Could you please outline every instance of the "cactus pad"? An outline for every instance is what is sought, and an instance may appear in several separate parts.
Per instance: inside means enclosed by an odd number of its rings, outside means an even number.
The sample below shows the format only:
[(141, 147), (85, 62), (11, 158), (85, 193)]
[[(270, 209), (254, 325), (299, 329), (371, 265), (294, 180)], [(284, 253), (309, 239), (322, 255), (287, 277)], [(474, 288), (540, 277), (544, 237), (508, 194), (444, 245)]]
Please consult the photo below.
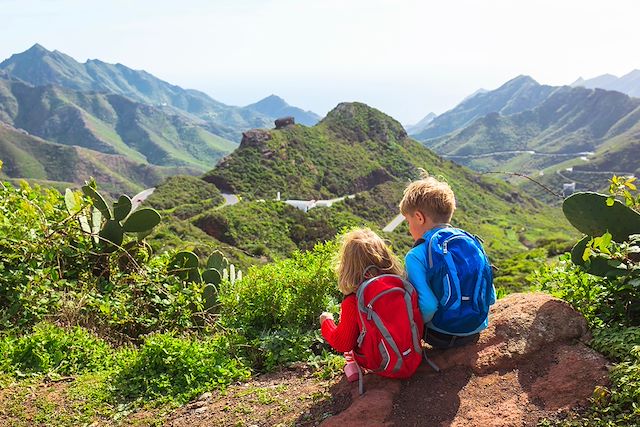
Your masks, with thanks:
[(110, 210), (101, 194), (97, 192), (94, 188), (88, 185), (82, 186), (82, 191), (84, 194), (92, 199), (94, 207), (98, 209), (102, 213), (104, 217), (108, 219), (112, 219), (111, 211)]
[(143, 232), (151, 229), (160, 223), (161, 218), (158, 212), (151, 208), (143, 208), (132, 213), (126, 220), (123, 225), (124, 231), (129, 232)]
[(78, 199), (73, 191), (68, 188), (67, 187), (64, 198), (66, 207), (69, 214), (73, 215), (80, 211), (82, 205)]
[(219, 272), (228, 266), (229, 262), (220, 251), (214, 251), (208, 259), (207, 263), (207, 267), (209, 268), (218, 270)]
[[(181, 278), (183, 280), (191, 280), (190, 274), (193, 270), (197, 271), (198, 267), (198, 259), (196, 255), (192, 252), (186, 251), (182, 251), (177, 253), (172, 259), (169, 266), (170, 272), (175, 273), (177, 277)], [(191, 276), (195, 277), (192, 273)]]
[[(115, 250), (117, 246), (121, 246), (123, 239), (123, 230), (121, 226), (118, 221), (112, 220), (108, 220), (98, 235), (103, 239), (102, 243), (106, 245), (105, 250), (111, 252)], [(108, 244), (108, 242), (114, 243), (112, 245)]]
[(205, 283), (211, 284), (218, 285), (221, 283), (222, 279), (222, 275), (218, 270), (214, 269), (207, 269), (202, 272), (202, 281)]
[(118, 201), (114, 203), (114, 209), (113, 207), (114, 216), (116, 221), (122, 221), (128, 216), (131, 211), (132, 205), (131, 199), (125, 195), (121, 195), (118, 200)]
[(204, 286), (202, 294), (204, 302), (204, 306), (206, 310), (211, 310), (216, 305), (218, 292), (217, 287), (210, 283), (208, 283)]
[(573, 226), (583, 233), (590, 236), (599, 236), (608, 231), (612, 235), (612, 239), (617, 242), (621, 242), (625, 240), (632, 234), (640, 232), (640, 214), (616, 200), (612, 206), (607, 206), (606, 202), (608, 197), (601, 194), (590, 192), (582, 192), (573, 194), (566, 199), (563, 204), (563, 211), (566, 217)]

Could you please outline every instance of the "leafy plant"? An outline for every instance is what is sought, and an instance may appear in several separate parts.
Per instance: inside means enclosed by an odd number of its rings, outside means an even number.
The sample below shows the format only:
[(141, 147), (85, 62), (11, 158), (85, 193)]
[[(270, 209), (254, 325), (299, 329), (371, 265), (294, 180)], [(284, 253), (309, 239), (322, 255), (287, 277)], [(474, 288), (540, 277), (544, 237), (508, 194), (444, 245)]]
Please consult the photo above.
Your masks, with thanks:
[(267, 331), (288, 328), (303, 330), (309, 330), (317, 327), (317, 317), (337, 296), (334, 273), (332, 267), (332, 260), (337, 249), (335, 241), (317, 245), (311, 252), (295, 252), (291, 258), (263, 266), (250, 268), (245, 277), (233, 287), (222, 287), (219, 298), (221, 303), (221, 322), (226, 325), (243, 330), (247, 337), (254, 338)]
[(213, 388), (222, 387), (232, 382), (249, 378), (251, 372), (240, 360), (234, 357), (236, 343), (233, 337), (218, 335), (212, 338), (202, 338), (178, 337), (173, 334), (155, 334), (148, 337), (135, 355), (113, 379), (113, 385), (117, 396), (126, 399), (162, 400), (170, 399), (182, 404), (205, 391)]
[[(107, 343), (78, 327), (66, 329), (45, 322), (35, 326), (32, 332), (17, 339), (4, 338), (6, 362), (14, 372), (19, 375), (41, 373), (53, 373), (64, 375), (86, 372), (102, 368), (113, 361), (113, 350)], [(8, 365), (3, 368), (8, 370)]]

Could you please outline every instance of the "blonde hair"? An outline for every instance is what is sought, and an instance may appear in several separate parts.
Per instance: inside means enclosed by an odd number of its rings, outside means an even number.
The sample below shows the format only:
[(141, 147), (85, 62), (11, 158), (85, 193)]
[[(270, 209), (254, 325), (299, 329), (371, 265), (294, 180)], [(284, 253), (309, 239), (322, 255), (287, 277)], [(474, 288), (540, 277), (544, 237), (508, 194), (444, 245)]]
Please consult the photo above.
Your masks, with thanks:
[(369, 266), (373, 266), (378, 270), (378, 274), (392, 274), (401, 275), (403, 271), (397, 258), (381, 238), (369, 228), (359, 228), (346, 233), (342, 238), (342, 244), (337, 256), (336, 271), (338, 278), (338, 287), (341, 292), (346, 295), (353, 293), (365, 278), (365, 273)]
[(428, 175), (427, 171), (422, 171), (420, 179), (409, 184), (404, 191), (403, 197), (399, 205), (400, 210), (403, 215), (412, 214), (418, 211), (439, 223), (449, 223), (456, 208), (455, 196), (450, 186), (446, 183)]

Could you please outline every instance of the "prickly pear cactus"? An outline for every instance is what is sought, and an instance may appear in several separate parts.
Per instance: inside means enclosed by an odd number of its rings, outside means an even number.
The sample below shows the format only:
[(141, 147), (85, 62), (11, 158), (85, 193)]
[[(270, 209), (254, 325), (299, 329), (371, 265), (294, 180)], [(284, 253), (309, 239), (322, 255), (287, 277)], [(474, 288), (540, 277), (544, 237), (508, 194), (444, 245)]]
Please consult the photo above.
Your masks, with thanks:
[(583, 233), (589, 236), (600, 236), (607, 232), (611, 233), (613, 241), (620, 242), (627, 240), (630, 235), (640, 231), (640, 214), (616, 200), (611, 207), (607, 205), (608, 196), (591, 192), (579, 192), (570, 196), (563, 202), (563, 211), (566, 217), (573, 226)]
[(201, 277), (203, 282), (208, 284), (212, 284), (216, 286), (220, 286), (219, 285), (222, 281), (222, 275), (218, 270), (214, 269), (205, 269), (202, 273)]
[(114, 216), (116, 221), (121, 221), (125, 219), (131, 212), (132, 208), (132, 203), (130, 198), (125, 195), (121, 195), (118, 200), (118, 201), (114, 203), (114, 210), (113, 208)]
[(111, 211), (110, 210), (102, 195), (95, 189), (93, 185), (89, 184), (82, 186), (82, 192), (87, 196), (92, 199), (94, 207), (99, 210), (106, 219), (112, 219)]
[(174, 274), (181, 279), (196, 282), (201, 282), (201, 277), (198, 268), (198, 258), (193, 252), (187, 251), (183, 251), (175, 254), (169, 265), (169, 272)]
[(217, 302), (218, 291), (215, 285), (211, 284), (212, 283), (208, 283), (204, 286), (202, 294), (204, 305), (205, 310), (210, 311), (216, 306)]
[(208, 259), (207, 263), (207, 267), (210, 268), (215, 269), (221, 272), (228, 267), (229, 263), (228, 259), (219, 251), (217, 250), (212, 253)]

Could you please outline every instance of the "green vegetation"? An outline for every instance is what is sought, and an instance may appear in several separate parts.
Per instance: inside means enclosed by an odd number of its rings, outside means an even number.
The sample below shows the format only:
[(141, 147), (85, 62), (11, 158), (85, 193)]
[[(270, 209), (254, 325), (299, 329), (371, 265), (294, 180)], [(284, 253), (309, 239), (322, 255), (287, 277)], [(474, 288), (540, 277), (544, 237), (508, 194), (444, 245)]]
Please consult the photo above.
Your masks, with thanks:
[(81, 183), (92, 175), (101, 182), (112, 184), (121, 190), (133, 187), (158, 183), (162, 177), (175, 173), (194, 174), (203, 172), (236, 147), (234, 143), (211, 133), (191, 118), (171, 111), (134, 102), (122, 96), (91, 92), (85, 93), (53, 86), (33, 87), (22, 82), (0, 79), (0, 92), (4, 95), (0, 104), (0, 154), (7, 164), (4, 174), (12, 178), (43, 179)]
[(199, 212), (198, 209), (202, 210), (221, 205), (224, 201), (217, 187), (198, 178), (192, 176), (176, 175), (168, 178), (158, 186), (152, 195), (144, 203), (159, 210), (166, 210), (181, 216), (188, 211), (188, 216), (192, 216)]
[[(330, 265), (337, 243), (319, 245), (312, 252), (294, 254), (293, 258), (263, 267), (252, 267), (242, 280), (220, 282), (215, 304), (210, 304), (203, 290), (208, 285), (174, 275), (173, 252), (160, 254), (125, 252), (123, 248), (136, 240), (125, 235), (121, 247), (100, 254), (110, 274), (96, 274), (93, 235), (82, 230), (78, 217), (85, 208), (68, 210), (64, 197), (55, 191), (31, 187), (25, 183), (17, 188), (5, 182), (0, 189), (0, 253), (0, 382), (16, 391), (6, 412), (17, 423), (38, 420), (69, 426), (103, 417), (116, 419), (127, 412), (148, 404), (169, 406), (184, 403), (203, 392), (249, 377), (252, 372), (275, 368), (294, 361), (307, 360), (319, 367), (336, 365), (333, 358), (322, 351), (316, 333), (316, 314), (329, 307), (337, 308), (335, 279)], [(65, 398), (78, 407), (76, 412), (59, 411), (48, 399), (34, 405), (43, 411), (30, 416), (18, 409), (28, 397), (19, 391), (44, 379), (74, 382)], [(79, 194), (68, 193), (66, 202), (81, 200), (81, 207), (93, 203), (97, 211), (109, 209), (93, 192), (88, 199)], [(225, 258), (215, 253), (206, 264), (222, 268)], [(122, 263), (122, 256), (135, 258), (136, 263)], [(120, 216), (117, 205), (108, 215)]]
[[(564, 212), (572, 223), (594, 235), (586, 237), (576, 244), (571, 254), (565, 254), (557, 265), (544, 267), (537, 273), (536, 283), (567, 301), (584, 315), (593, 331), (592, 347), (613, 360), (617, 363), (610, 373), (612, 386), (595, 390), (591, 408), (581, 413), (560, 424), (567, 425), (599, 425), (603, 426), (626, 425), (636, 425), (640, 419), (640, 310), (638, 306), (640, 299), (640, 228), (637, 224), (635, 230), (623, 231), (617, 226), (624, 225), (617, 217), (609, 217), (609, 213), (628, 211), (621, 216), (635, 216), (640, 206), (640, 199), (634, 183), (635, 179), (623, 179), (614, 176), (610, 183), (610, 196), (578, 193), (565, 200)], [(583, 203), (591, 205), (591, 209), (580, 209)], [(617, 196), (624, 200), (624, 205), (617, 200)]]

